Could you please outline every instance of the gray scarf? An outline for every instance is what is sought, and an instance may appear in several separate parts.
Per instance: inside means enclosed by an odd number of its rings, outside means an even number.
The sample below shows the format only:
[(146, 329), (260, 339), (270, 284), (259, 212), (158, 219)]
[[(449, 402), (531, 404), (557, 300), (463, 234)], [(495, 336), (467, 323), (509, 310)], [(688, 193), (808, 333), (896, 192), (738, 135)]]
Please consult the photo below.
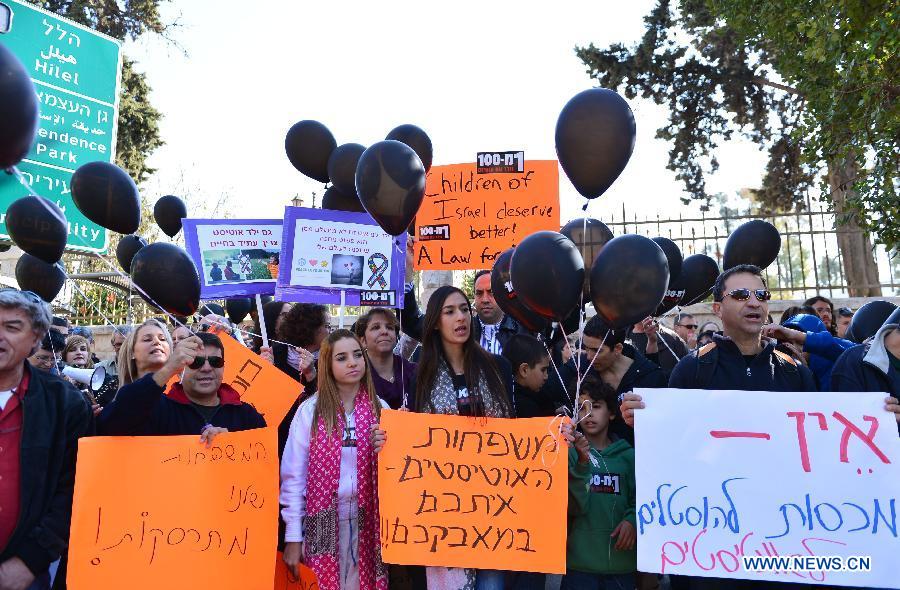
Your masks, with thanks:
[[(434, 414), (458, 415), (457, 394), (451, 375), (451, 370), (446, 362), (442, 360), (436, 376), (435, 383), (430, 396), (431, 406), (427, 408)], [(508, 417), (498, 400), (496, 392), (491, 392), (486, 378), (483, 372), (479, 374), (478, 383), (475, 391), (470, 391), (470, 395), (474, 400), (478, 400), (484, 406), (485, 417)]]

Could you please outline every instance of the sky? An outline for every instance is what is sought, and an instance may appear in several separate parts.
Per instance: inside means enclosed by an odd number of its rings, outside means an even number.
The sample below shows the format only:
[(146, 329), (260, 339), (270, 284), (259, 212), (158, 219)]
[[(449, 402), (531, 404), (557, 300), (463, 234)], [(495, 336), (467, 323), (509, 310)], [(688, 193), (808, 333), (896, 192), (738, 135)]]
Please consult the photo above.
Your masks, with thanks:
[[(148, 77), (153, 105), (165, 115), (159, 126), (165, 143), (148, 162), (159, 171), (141, 187), (151, 201), (168, 192), (193, 199), (217, 200), (222, 193), (231, 196), (226, 217), (282, 217), (283, 207), (297, 194), (309, 204), (313, 190), (321, 197), (324, 186), (293, 169), (284, 154), (284, 136), (290, 125), (302, 119), (316, 119), (330, 128), (339, 143), (355, 142), (370, 146), (399, 124), (412, 123), (424, 129), (433, 140), (435, 165), (472, 162), (477, 151), (524, 151), (526, 159), (555, 159), (554, 130), (559, 111), (572, 96), (595, 85), (574, 53), (575, 45), (636, 44), (643, 32), (643, 17), (655, 3), (651, 0), (634, 0), (626, 3), (557, 1), (553, 3), (435, 2), (339, 2), (192, 0), (163, 5), (164, 22), (174, 23), (167, 40), (156, 36), (126, 43), (125, 52)], [(630, 100), (637, 124), (636, 147), (627, 168), (606, 194), (590, 202), (587, 213), (602, 220), (625, 205), (630, 215), (649, 216), (696, 212), (681, 205), (682, 185), (666, 167), (669, 145), (653, 137), (668, 111), (644, 99)], [(719, 150), (720, 170), (708, 179), (709, 191), (735, 194), (740, 188), (759, 185), (765, 161), (764, 153), (748, 141), (733, 140)], [(580, 217), (584, 202), (561, 172), (560, 185), (562, 221)]]

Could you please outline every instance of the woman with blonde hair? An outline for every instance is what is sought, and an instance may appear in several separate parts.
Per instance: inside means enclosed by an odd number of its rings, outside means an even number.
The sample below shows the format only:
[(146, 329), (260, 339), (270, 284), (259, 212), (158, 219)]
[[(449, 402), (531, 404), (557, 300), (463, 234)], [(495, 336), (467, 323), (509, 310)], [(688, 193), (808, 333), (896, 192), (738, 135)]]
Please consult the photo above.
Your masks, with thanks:
[(281, 466), (281, 495), (282, 515), (286, 524), (284, 561), (296, 576), (299, 562), (306, 563), (315, 573), (321, 590), (385, 590), (387, 586), (385, 568), (381, 561), (376, 481), (376, 460), (371, 434), (386, 404), (376, 396), (372, 375), (359, 340), (349, 330), (337, 330), (322, 341), (318, 363), (318, 391), (301, 404), (292, 422)]
[(120, 349), (117, 361), (120, 386), (127, 385), (146, 375), (161, 369), (168, 359), (173, 347), (172, 340), (168, 330), (162, 322), (156, 319), (149, 319), (138, 326), (128, 336)]

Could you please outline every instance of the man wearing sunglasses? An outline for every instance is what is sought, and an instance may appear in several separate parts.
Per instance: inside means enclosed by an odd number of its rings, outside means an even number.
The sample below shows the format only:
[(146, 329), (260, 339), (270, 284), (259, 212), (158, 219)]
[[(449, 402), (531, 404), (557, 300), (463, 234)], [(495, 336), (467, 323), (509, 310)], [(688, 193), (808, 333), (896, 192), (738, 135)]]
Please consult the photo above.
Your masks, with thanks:
[(673, 324), (674, 330), (687, 345), (689, 350), (696, 348), (696, 332), (698, 328), (698, 324), (692, 315), (685, 313), (679, 313), (676, 317)]
[[(98, 432), (104, 435), (164, 435), (193, 434), (200, 435), (201, 441), (210, 445), (214, 436), (222, 432), (247, 430), (266, 426), (264, 418), (249, 404), (241, 402), (238, 392), (223, 382), (224, 368), (224, 348), (217, 334), (203, 332), (180, 341), (162, 369), (121, 388), (114, 401), (107, 405), (97, 418)], [(166, 396), (165, 388), (171, 377), (181, 374), (181, 382), (173, 384)]]
[[(722, 321), (724, 333), (715, 335), (713, 341), (682, 359), (672, 373), (668, 387), (689, 389), (768, 391), (816, 391), (815, 379), (808, 368), (799, 364), (788, 355), (775, 349), (776, 342), (763, 337), (763, 328), (768, 318), (768, 302), (771, 297), (759, 268), (751, 265), (739, 265), (724, 272), (719, 276), (713, 288), (713, 311)], [(641, 405), (634, 395), (624, 400), (622, 410), (626, 423), (633, 418), (633, 410)]]

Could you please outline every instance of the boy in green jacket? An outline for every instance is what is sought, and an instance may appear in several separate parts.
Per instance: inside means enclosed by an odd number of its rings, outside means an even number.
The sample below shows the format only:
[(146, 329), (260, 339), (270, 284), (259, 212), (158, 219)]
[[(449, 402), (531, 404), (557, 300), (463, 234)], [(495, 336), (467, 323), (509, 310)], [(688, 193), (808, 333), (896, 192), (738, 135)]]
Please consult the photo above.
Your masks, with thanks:
[(579, 429), (574, 446), (569, 448), (569, 530), (567, 544), (567, 571), (560, 590), (631, 590), (635, 588), (636, 554), (634, 449), (623, 439), (611, 440), (609, 434), (610, 421), (617, 418), (618, 405), (615, 390), (595, 375), (589, 374), (581, 385)]

